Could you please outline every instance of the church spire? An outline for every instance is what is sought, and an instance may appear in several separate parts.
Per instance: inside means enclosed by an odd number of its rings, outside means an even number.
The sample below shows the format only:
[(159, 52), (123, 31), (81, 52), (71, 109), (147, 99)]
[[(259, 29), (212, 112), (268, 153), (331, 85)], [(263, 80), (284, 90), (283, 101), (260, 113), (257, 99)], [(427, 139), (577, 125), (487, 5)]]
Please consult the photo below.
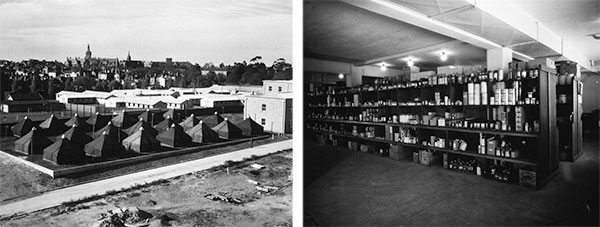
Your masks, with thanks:
[(131, 61), (130, 51), (128, 51), (127, 60), (127, 61)]

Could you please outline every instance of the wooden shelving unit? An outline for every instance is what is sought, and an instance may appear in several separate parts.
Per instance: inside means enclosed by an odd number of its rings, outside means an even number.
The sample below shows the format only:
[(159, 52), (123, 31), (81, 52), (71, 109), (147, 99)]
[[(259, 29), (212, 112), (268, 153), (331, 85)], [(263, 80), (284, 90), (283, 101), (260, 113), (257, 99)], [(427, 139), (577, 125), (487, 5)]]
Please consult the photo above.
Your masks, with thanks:
[[(528, 78), (493, 80), (480, 78), (475, 80), (490, 91), (500, 88), (512, 88), (513, 84), (521, 86), (521, 94), (514, 97), (527, 97), (528, 90), (534, 94), (535, 102), (511, 102), (511, 105), (485, 102), (474, 105), (466, 105), (456, 100), (463, 100), (463, 94), (474, 78), (464, 75), (465, 81), (457, 81), (455, 76), (452, 82), (439, 85), (424, 80), (393, 84), (380, 81), (373, 86), (330, 89), (326, 92), (306, 94), (305, 100), (307, 104), (305, 120), (306, 128), (305, 136), (323, 136), (336, 141), (339, 146), (345, 146), (345, 142), (354, 142), (380, 150), (388, 150), (393, 146), (399, 146), (403, 152), (415, 152), (419, 150), (430, 150), (450, 157), (475, 159), (484, 165), (497, 165), (501, 163), (503, 167), (512, 169), (510, 182), (519, 183), (519, 170), (533, 172), (535, 176), (535, 187), (539, 188), (551, 178), (558, 168), (556, 120), (556, 72), (552, 69), (540, 65), (534, 67), (538, 72), (536, 78)], [(492, 155), (480, 150), (479, 143), (482, 138), (486, 139), (507, 141), (521, 148), (518, 157)], [(514, 113), (517, 108), (527, 114), (528, 124), (535, 122), (536, 127), (516, 128)], [(412, 133), (412, 143), (402, 142), (395, 133), (407, 131)], [(444, 118), (441, 125), (427, 123), (423, 120), (427, 115)], [(466, 149), (456, 149), (452, 147), (452, 140), (464, 140), (468, 144)], [(499, 128), (492, 123), (499, 121), (500, 112), (509, 126)], [(428, 141), (435, 139), (443, 141), (435, 146)], [(398, 120), (402, 116), (408, 116), (409, 120)], [(495, 96), (492, 91), (485, 99)]]

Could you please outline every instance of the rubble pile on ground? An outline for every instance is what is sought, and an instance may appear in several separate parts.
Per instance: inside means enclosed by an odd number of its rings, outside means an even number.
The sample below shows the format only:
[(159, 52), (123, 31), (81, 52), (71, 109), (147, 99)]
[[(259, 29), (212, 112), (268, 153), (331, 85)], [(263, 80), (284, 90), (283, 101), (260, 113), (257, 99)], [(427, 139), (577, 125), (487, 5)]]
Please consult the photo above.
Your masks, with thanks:
[(153, 215), (136, 207), (128, 207), (124, 208), (118, 208), (108, 211), (107, 214), (102, 214), (103, 218), (99, 221), (93, 226), (104, 227), (112, 227), (125, 226), (125, 224), (134, 224), (143, 222), (148, 223), (153, 216)]

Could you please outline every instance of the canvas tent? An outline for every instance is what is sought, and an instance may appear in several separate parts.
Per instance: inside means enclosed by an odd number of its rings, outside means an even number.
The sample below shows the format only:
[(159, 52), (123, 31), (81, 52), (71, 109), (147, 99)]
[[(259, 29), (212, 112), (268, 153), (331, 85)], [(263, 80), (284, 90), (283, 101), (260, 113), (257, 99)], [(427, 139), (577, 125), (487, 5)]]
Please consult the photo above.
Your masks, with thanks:
[(246, 136), (257, 136), (262, 135), (264, 134), (263, 127), (250, 118), (246, 118), (245, 120), (240, 122), (235, 125), (242, 130), (242, 134)]
[(99, 130), (93, 133), (93, 138), (96, 138), (102, 135), (102, 133), (106, 131), (108, 135), (117, 141), (121, 141), (128, 136), (128, 135), (121, 130), (117, 127), (113, 125), (111, 121), (109, 121), (106, 126), (105, 126)]
[(123, 110), (111, 119), (111, 123), (112, 122), (114, 126), (121, 128), (127, 128), (134, 124), (136, 120), (135, 118)]
[(240, 129), (232, 123), (226, 119), (225, 120), (216, 126), (212, 128), (218, 134), (220, 138), (227, 139), (239, 138), (242, 137), (242, 133), (241, 129)]
[(140, 127), (142, 127), (149, 133), (153, 135), (154, 136), (158, 135), (158, 131), (151, 126), (150, 123), (149, 123), (144, 120), (140, 118), (140, 119), (137, 123), (130, 127), (124, 130), (125, 133), (129, 135), (133, 134), (134, 133), (139, 130)]
[(187, 131), (188, 130), (192, 128), (196, 125), (197, 125), (200, 120), (194, 116), (193, 112), (191, 115), (182, 122), (180, 124), (183, 128), (183, 129)]
[(196, 143), (206, 143), (217, 142), (220, 140), (219, 135), (208, 126), (201, 121), (197, 124), (197, 125), (190, 129), (186, 131), (187, 134), (192, 137), (192, 141)]
[(180, 120), (182, 114), (180, 110), (170, 109), (167, 111), (162, 115), (164, 119), (169, 118), (173, 119), (174, 120)]
[(167, 117), (167, 118), (156, 125), (153, 127), (160, 133), (167, 130), (174, 122), (170, 117)]
[(124, 147), (118, 142), (108, 135), (107, 133), (103, 133), (102, 135), (95, 139), (91, 142), (87, 143), (84, 147), (85, 154), (90, 157), (101, 158), (105, 158), (117, 156), (124, 153), (125, 151)]
[[(85, 145), (93, 140), (91, 137), (86, 134), (82, 127), (75, 125), (73, 125), (70, 129), (66, 131), (63, 135), (70, 141), (73, 148), (76, 149), (82, 150)], [(57, 138), (57, 140), (59, 139), (61, 138)], [(63, 136), (58, 136), (61, 137)]]
[(140, 118), (147, 122), (151, 124), (156, 124), (161, 121), (164, 120), (161, 114), (156, 112), (153, 112), (149, 110), (146, 110), (146, 111), (140, 114), (137, 118), (140, 119)]
[(157, 151), (160, 147), (160, 142), (155, 137), (148, 133), (140, 127), (140, 130), (136, 132), (122, 141), (122, 145), (127, 149), (140, 153), (141, 152), (152, 152)]
[(57, 165), (72, 164), (77, 164), (82, 163), (84, 158), (83, 153), (72, 147), (71, 143), (67, 138), (63, 137), (58, 140), (43, 150), (43, 159)]
[(92, 126), (94, 132), (98, 130), (107, 124), (111, 119), (111, 117), (110, 116), (102, 115), (97, 112), (95, 114), (86, 121), (86, 123)]
[(79, 118), (77, 113), (75, 113), (72, 118), (65, 122), (65, 126), (69, 127), (73, 127), (73, 125), (78, 125), (76, 126), (83, 127), (88, 126), (88, 124), (81, 118)]
[(19, 139), (15, 141), (14, 151), (29, 155), (34, 154), (43, 154), (43, 149), (52, 144), (52, 141), (48, 139), (42, 131), (35, 128), (33, 128), (30, 132), (23, 136)]
[(183, 127), (177, 124), (172, 124), (172, 126), (167, 130), (161, 133), (156, 137), (161, 143), (163, 145), (170, 147), (188, 147), (193, 145), (192, 143), (192, 139), (189, 135), (185, 133)]
[(46, 134), (51, 135), (58, 135), (63, 133), (68, 129), (60, 120), (56, 118), (54, 114), (52, 114), (52, 115), (41, 123), (39, 124), (39, 128), (41, 128)]
[(202, 119), (204, 123), (210, 127), (214, 127), (218, 125), (219, 124), (224, 121), (224, 118), (216, 112), (215, 111), (214, 115), (204, 116)]
[(17, 137), (20, 138), (30, 132), (35, 126), (35, 128), (39, 127), (34, 124), (28, 117), (29, 116), (25, 116), (23, 120), (20, 121), (16, 124), (11, 127), (12, 134)]

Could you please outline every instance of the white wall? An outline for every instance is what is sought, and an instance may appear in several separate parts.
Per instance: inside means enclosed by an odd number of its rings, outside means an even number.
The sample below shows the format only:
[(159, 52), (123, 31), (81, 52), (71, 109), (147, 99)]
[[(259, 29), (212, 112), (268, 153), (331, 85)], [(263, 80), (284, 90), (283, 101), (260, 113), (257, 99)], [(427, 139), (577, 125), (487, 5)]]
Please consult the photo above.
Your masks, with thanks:
[(583, 112), (588, 113), (594, 111), (592, 110), (600, 109), (600, 73), (583, 73), (581, 78), (583, 83)]
[(340, 73), (346, 75), (346, 82), (347, 86), (356, 86), (362, 84), (362, 76), (370, 76), (377, 77), (394, 76), (402, 74), (400, 70), (392, 69), (389, 68), (385, 71), (381, 71), (380, 67), (376, 66), (354, 66), (353, 64), (340, 62), (321, 60), (306, 58), (304, 60), (304, 71), (308, 71), (323, 72), (339, 74)]

